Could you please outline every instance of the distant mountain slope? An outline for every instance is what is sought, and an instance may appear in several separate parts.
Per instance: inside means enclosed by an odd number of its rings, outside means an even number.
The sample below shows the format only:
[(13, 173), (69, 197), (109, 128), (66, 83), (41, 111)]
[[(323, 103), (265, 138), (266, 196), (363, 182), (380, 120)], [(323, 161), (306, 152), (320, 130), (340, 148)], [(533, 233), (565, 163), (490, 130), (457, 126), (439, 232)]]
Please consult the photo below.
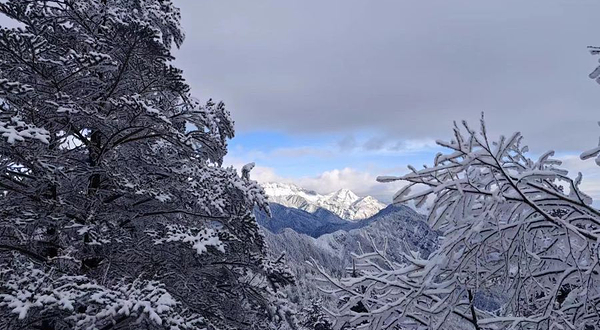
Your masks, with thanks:
[(259, 211), (255, 212), (258, 223), (264, 228), (274, 233), (281, 233), (284, 229), (288, 228), (298, 233), (305, 234), (312, 237), (318, 237), (326, 233), (332, 232), (341, 228), (352, 224), (353, 223), (340, 218), (336, 215), (327, 210), (319, 208), (314, 213), (310, 213), (301, 209), (293, 208), (274, 203), (270, 203), (272, 217), (268, 217), (265, 212)]
[[(404, 206), (388, 206), (373, 217), (356, 222), (345, 222), (325, 221), (318, 224), (332, 227), (320, 227), (321, 231), (331, 231), (316, 238), (296, 231), (292, 229), (280, 227), (275, 232), (263, 227), (263, 232), (271, 254), (276, 257), (285, 252), (285, 260), (297, 278), (298, 285), (289, 289), (289, 296), (296, 301), (309, 301), (313, 298), (319, 297), (329, 304), (336, 304), (330, 297), (321, 293), (318, 289), (318, 284), (315, 280), (316, 271), (305, 262), (313, 259), (335, 277), (348, 276), (347, 270), (352, 266), (352, 253), (360, 253), (361, 247), (364, 252), (373, 252), (371, 238), (379, 249), (386, 247), (386, 252), (391, 260), (401, 261), (401, 252), (405, 249), (418, 251), (424, 256), (428, 256), (434, 249), (437, 243), (438, 234), (430, 229), (424, 221), (425, 217)], [(306, 221), (306, 227), (314, 221), (313, 217), (306, 218), (299, 215), (310, 216), (314, 214), (278, 205), (273, 205), (274, 217), (269, 221), (277, 222), (284, 215), (290, 215), (299, 216), (298, 221)]]
[(405, 206), (389, 206), (376, 215), (361, 222), (334, 232), (320, 236), (315, 241), (320, 247), (333, 252), (341, 258), (350, 261), (350, 253), (360, 253), (361, 247), (364, 252), (373, 252), (373, 243), (380, 249), (385, 248), (388, 255), (393, 261), (401, 262), (400, 253), (403, 250), (419, 251), (423, 256), (428, 256), (434, 249), (437, 243), (438, 234), (429, 228), (424, 217)]
[(341, 189), (328, 195), (322, 195), (310, 190), (304, 189), (292, 184), (280, 183), (264, 183), (263, 186), (271, 202), (280, 204), (288, 207), (300, 209), (311, 213), (315, 212), (320, 208), (328, 210), (343, 219), (354, 221), (369, 218), (385, 207), (385, 205), (369, 195), (361, 198), (348, 189)]
[[(281, 228), (277, 233), (264, 231), (269, 244), (274, 251), (282, 252), (286, 251), (289, 261), (295, 264), (304, 262), (312, 257), (319, 261), (325, 255), (335, 263), (339, 260), (339, 265), (329, 265), (341, 271), (350, 260), (350, 254), (359, 252), (360, 246), (366, 252), (372, 251), (370, 239), (379, 247), (383, 247), (387, 244), (387, 251), (393, 260), (399, 261), (399, 252), (403, 249), (418, 251), (424, 256), (429, 255), (436, 245), (438, 234), (429, 228), (424, 217), (405, 206), (389, 206), (376, 215), (368, 219), (358, 222), (325, 223), (325, 227), (321, 227), (320, 231), (329, 231), (329, 233), (320, 235), (316, 238), (308, 234), (304, 235), (294, 230)], [(276, 205), (276, 209), (285, 208)], [(305, 236), (301, 239), (297, 238)]]
[(261, 211), (256, 211), (255, 213), (258, 223), (264, 228), (274, 233), (280, 233), (287, 228), (302, 234), (317, 238), (323, 235), (340, 231), (348, 231), (365, 227), (393, 213), (397, 216), (402, 213), (404, 218), (416, 218), (421, 219), (424, 217), (406, 206), (388, 206), (369, 218), (353, 221), (349, 221), (342, 219), (331, 211), (322, 208), (318, 208), (312, 213), (304, 210), (286, 206), (275, 203), (270, 203), (271, 213), (271, 217)]

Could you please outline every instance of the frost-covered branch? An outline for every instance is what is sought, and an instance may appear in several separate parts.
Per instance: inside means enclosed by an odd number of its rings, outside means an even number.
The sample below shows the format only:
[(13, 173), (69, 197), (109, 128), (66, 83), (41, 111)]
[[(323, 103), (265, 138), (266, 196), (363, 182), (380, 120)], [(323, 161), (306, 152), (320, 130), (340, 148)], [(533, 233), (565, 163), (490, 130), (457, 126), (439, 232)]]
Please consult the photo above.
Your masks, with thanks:
[[(337, 281), (323, 274), (343, 303), (334, 313), (339, 329), (346, 323), (373, 330), (398, 324), (405, 328), (486, 329), (565, 328), (582, 329), (599, 321), (600, 286), (599, 252), (600, 212), (591, 205), (592, 199), (579, 189), (582, 179), (581, 173), (573, 180), (550, 151), (536, 159), (530, 159), (519, 133), (491, 142), (482, 118), (479, 130), (474, 130), (465, 122), (454, 127), (454, 140), (437, 143), (450, 151), (446, 154), (437, 154), (433, 166), (418, 170), (409, 166), (410, 173), (399, 177), (379, 177), (381, 183), (399, 180), (409, 183), (393, 197), (396, 204), (411, 200), (430, 207), (428, 222), (432, 228), (442, 233), (439, 248), (425, 259), (413, 253), (406, 253), (404, 264), (390, 264), (378, 254), (366, 254), (358, 276)], [(599, 151), (595, 149), (581, 155), (583, 159), (597, 156)], [(359, 303), (365, 308), (360, 312), (351, 310)], [(420, 188), (412, 194), (412, 188)]]

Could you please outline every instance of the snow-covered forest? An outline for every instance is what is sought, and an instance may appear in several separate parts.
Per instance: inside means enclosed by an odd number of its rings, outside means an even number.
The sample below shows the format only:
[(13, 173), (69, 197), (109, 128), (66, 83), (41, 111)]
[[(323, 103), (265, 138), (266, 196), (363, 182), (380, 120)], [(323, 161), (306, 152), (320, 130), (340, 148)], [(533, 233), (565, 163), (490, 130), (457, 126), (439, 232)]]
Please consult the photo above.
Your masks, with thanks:
[[(252, 178), (253, 160), (238, 170), (223, 163), (234, 134), (234, 119), (223, 102), (195, 99), (184, 71), (174, 66), (174, 50), (184, 42), (185, 34), (181, 25), (181, 12), (172, 0), (11, 0), (0, 2), (0, 13), (19, 25), (0, 28), (0, 329), (89, 330), (146, 329), (286, 329), (290, 330), (377, 329), (557, 329), (600, 329), (600, 211), (581, 187), (584, 177), (564, 167), (552, 150), (539, 155), (530, 152), (521, 133), (494, 138), (488, 131), (483, 114), (479, 123), (454, 122), (452, 140), (436, 142), (447, 152), (436, 154), (431, 164), (418, 169), (410, 166), (406, 175), (377, 177), (381, 185), (403, 182), (391, 205), (342, 189), (324, 195), (289, 183), (259, 183)], [(589, 150), (581, 150), (580, 159), (600, 165), (600, 145), (588, 140)], [(600, 66), (589, 75), (600, 82)]]

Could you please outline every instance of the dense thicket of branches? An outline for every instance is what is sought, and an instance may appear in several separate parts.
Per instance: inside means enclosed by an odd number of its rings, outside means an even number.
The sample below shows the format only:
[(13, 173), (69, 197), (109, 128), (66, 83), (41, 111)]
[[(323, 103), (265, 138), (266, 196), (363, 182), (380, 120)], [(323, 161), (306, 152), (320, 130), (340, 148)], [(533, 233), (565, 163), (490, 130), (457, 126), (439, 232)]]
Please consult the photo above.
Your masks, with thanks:
[[(534, 161), (526, 156), (527, 149), (519, 133), (490, 142), (483, 120), (478, 131), (465, 124), (455, 127), (453, 141), (437, 143), (451, 151), (447, 154), (436, 156), (433, 166), (418, 170), (410, 167), (412, 173), (399, 177), (379, 177), (382, 182), (404, 180), (409, 184), (394, 197), (396, 203), (415, 199), (419, 204), (427, 204), (427, 199), (432, 197), (429, 224), (442, 233), (439, 249), (426, 259), (408, 251), (402, 264), (392, 262), (380, 251), (358, 257), (361, 275), (339, 281), (326, 276), (332, 291), (342, 298), (343, 303), (336, 312), (338, 329), (350, 324), (369, 329), (392, 328), (437, 328), (460, 329), (470, 326), (475, 329), (591, 329), (600, 322), (600, 274), (599, 259), (600, 211), (591, 206), (591, 199), (580, 190), (581, 173), (573, 181), (550, 151)], [(600, 155), (600, 147), (582, 154), (582, 159)], [(414, 186), (422, 187), (415, 193), (409, 193)], [(361, 311), (355, 311), (358, 304), (365, 308)]]
[(263, 258), (264, 243), (252, 213), (253, 206), (265, 206), (264, 192), (246, 174), (240, 178), (234, 169), (220, 167), (229, 140), (233, 135), (233, 125), (223, 104), (210, 102), (202, 105), (191, 97), (180, 70), (171, 65), (171, 46), (183, 42), (179, 11), (167, 0), (11, 0), (0, 4), (0, 12), (21, 23), (22, 28), (0, 30), (0, 329), (108, 329), (159, 328), (182, 329), (262, 329), (273, 327), (290, 316), (278, 303), (277, 287), (292, 280), (279, 265)]
[[(327, 277), (331, 290), (342, 298), (343, 303), (336, 312), (338, 328), (351, 324), (370, 329), (399, 328), (462, 329), (469, 326), (475, 329), (592, 329), (600, 323), (600, 211), (591, 206), (592, 200), (579, 189), (582, 178), (581, 173), (573, 181), (549, 151), (534, 161), (526, 156), (527, 149), (519, 133), (490, 142), (483, 119), (478, 131), (465, 124), (455, 127), (453, 141), (437, 143), (451, 151), (447, 154), (437, 154), (433, 166), (418, 170), (411, 167), (411, 172), (401, 177), (379, 177), (382, 182), (402, 180), (409, 184), (394, 197), (397, 203), (412, 200), (425, 205), (428, 198), (432, 198), (428, 223), (442, 234), (439, 248), (426, 259), (408, 251), (402, 264), (390, 262), (381, 251), (358, 257), (361, 275), (340, 281)], [(600, 146), (581, 155), (584, 159), (600, 155)], [(421, 187), (416, 193), (409, 193), (413, 186)], [(365, 307), (362, 311), (355, 310), (358, 303)]]

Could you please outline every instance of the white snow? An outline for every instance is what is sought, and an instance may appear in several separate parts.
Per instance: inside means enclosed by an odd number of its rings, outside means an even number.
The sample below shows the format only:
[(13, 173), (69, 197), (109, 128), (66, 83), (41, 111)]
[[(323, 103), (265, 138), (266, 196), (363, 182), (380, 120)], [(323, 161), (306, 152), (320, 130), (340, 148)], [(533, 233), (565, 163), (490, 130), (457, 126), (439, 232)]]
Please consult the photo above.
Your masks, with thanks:
[(328, 210), (346, 220), (354, 221), (369, 218), (387, 206), (371, 196), (359, 197), (353, 192), (347, 189), (341, 189), (329, 194), (323, 195), (316, 192), (299, 187), (293, 184), (285, 183), (276, 183), (270, 182), (262, 185), (266, 193), (269, 197), (269, 201), (293, 208), (301, 209), (313, 213), (319, 208)]

